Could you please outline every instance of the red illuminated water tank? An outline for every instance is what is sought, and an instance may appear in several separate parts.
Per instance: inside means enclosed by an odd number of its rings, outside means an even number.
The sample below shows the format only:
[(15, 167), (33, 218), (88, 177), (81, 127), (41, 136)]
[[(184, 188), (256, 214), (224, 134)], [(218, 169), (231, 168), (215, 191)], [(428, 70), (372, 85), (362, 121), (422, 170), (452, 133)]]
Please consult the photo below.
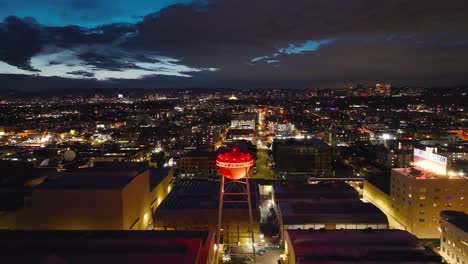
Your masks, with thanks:
[(230, 152), (224, 153), (219, 154), (217, 158), (216, 163), (219, 173), (224, 176), (228, 178), (233, 180), (237, 180), (243, 178), (245, 178), (249, 170), (253, 165), (254, 162), (250, 154), (248, 153), (239, 152), (237, 148), (234, 147)]

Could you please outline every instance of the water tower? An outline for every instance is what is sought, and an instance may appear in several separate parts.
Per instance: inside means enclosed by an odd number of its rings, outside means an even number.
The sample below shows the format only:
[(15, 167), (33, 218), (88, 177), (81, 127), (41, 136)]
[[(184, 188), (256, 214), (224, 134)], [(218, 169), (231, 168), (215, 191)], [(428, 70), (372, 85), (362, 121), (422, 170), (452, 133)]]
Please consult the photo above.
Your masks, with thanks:
[(221, 235), (224, 235), (222, 246), (227, 246), (230, 248), (235, 248), (240, 246), (239, 242), (234, 244), (226, 241), (230, 231), (222, 229), (223, 211), (223, 204), (248, 204), (249, 221), (248, 240), (252, 251), (248, 250), (247, 253), (242, 250), (230, 255), (247, 255), (255, 264), (255, 246), (253, 222), (250, 188), (248, 176), (249, 169), (253, 166), (254, 162), (250, 154), (241, 152), (235, 146), (228, 152), (219, 154), (216, 161), (216, 165), (221, 178), (219, 203), (217, 231), (216, 236), (216, 260), (219, 261), (219, 254), (221, 238)]

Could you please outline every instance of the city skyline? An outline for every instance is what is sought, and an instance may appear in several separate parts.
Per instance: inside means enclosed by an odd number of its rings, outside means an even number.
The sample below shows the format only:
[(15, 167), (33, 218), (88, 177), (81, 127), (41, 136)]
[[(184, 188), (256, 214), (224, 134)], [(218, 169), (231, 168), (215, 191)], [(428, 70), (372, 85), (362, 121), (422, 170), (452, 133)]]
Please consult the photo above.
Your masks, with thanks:
[(0, 35), (4, 41), (0, 45), (0, 78), (3, 89), (20, 89), (35, 90), (55, 88), (190, 88), (195, 87), (218, 88), (339, 88), (358, 83), (391, 83), (396, 86), (415, 85), (429, 87), (467, 84), (468, 34), (463, 26), (468, 23), (466, 15), (468, 4), (462, 0), (443, 3), (436, 1), (368, 1), (364, 0), (342, 1), (245, 1), (220, 0), (214, 1), (160, 1), (136, 0), (130, 4), (126, 1), (43, 1), (39, 4), (34, 1), (4, 1), (0, 2)]

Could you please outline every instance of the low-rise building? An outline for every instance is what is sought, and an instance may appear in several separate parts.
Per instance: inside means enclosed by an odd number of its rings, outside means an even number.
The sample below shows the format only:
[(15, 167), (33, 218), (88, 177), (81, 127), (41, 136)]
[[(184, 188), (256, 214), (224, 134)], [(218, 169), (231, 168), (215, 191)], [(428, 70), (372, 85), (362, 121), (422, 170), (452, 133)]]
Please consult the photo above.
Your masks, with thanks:
[[(200, 180), (182, 180), (177, 182), (172, 191), (155, 212), (155, 228), (158, 230), (205, 230), (216, 231), (218, 214), (220, 182), (216, 181)], [(249, 213), (247, 203), (226, 203), (223, 207), (223, 212), (222, 227), (224, 231), (223, 243), (247, 243), (249, 240)], [(258, 188), (257, 184), (251, 184), (251, 198), (254, 230), (256, 241), (259, 241), (259, 226), (260, 218)]]
[(325, 229), (329, 230), (340, 229), (363, 229), (367, 228), (378, 229), (388, 229), (388, 221), (386, 215), (375, 206), (369, 203), (364, 203), (360, 200), (358, 192), (345, 182), (321, 182), (316, 184), (281, 183), (273, 185), (272, 197), (277, 210), (280, 232), (283, 234), (286, 229)]
[(215, 263), (214, 252), (214, 233), (206, 231), (89, 231), (0, 231), (0, 263), (26, 264), (35, 263), (74, 263), (78, 264), (105, 263), (127, 264), (136, 263), (146, 264), (155, 263), (179, 263), (210, 264)]
[(285, 258), (288, 264), (311, 263), (410, 263), (418, 264), (421, 263), (441, 263), (441, 257), (432, 250), (424, 246), (416, 237), (405, 231), (399, 230), (375, 230), (365, 229), (363, 230), (287, 230), (285, 237)]
[(143, 230), (151, 227), (153, 221), (152, 213), (170, 191), (173, 183), (172, 175), (168, 170), (150, 172), (145, 163), (133, 163), (108, 162), (104, 163), (95, 163), (94, 167), (85, 169), (78, 169), (49, 175), (48, 179), (34, 189), (29, 204), (20, 210), (10, 212), (0, 220), (3, 228), (10, 229), (45, 230)]

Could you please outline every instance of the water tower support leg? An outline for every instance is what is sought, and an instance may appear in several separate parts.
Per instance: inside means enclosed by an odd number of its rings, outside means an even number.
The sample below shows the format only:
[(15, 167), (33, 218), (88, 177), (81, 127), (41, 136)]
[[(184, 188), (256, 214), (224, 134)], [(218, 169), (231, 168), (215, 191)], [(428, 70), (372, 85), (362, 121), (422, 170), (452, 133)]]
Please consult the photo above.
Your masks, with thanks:
[(218, 211), (218, 219), (216, 236), (215, 253), (216, 263), (219, 263), (219, 259), (220, 241), (221, 231), (222, 217), (223, 203), (224, 195), (224, 191), (225, 177), (223, 176), (221, 177), (220, 192), (219, 202)]

